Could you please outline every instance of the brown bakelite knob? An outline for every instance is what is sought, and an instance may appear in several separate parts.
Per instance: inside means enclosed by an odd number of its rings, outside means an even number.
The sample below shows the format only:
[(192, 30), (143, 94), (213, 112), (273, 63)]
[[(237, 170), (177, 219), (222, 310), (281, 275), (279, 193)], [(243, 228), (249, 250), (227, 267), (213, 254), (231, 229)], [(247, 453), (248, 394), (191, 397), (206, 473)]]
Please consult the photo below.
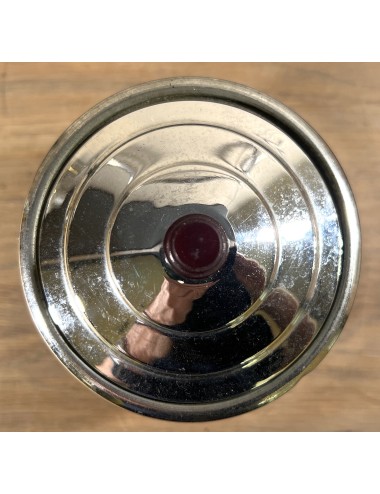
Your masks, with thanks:
[(228, 240), (225, 232), (221, 225), (214, 219), (209, 216), (201, 214), (191, 214), (180, 218), (171, 225), (166, 234), (164, 240), (164, 252), (166, 259), (174, 273), (181, 277), (195, 280), (208, 278), (216, 273), (222, 268), (226, 261), (228, 254)]

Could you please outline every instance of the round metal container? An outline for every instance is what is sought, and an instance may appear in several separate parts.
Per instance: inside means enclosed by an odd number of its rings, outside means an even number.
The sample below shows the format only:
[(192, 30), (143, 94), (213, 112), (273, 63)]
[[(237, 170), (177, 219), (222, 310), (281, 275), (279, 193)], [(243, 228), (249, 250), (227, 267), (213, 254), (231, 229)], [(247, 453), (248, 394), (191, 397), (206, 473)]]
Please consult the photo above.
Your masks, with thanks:
[(207, 420), (235, 415), (266, 404), (287, 391), (327, 353), (342, 329), (353, 300), (359, 274), (360, 236), (357, 212), (350, 188), (336, 159), (321, 138), (301, 118), (275, 100), (248, 87), (224, 81), (201, 78), (180, 78), (153, 82), (129, 89), (106, 99), (77, 120), (55, 144), (43, 162), (26, 203), (21, 232), (21, 270), (25, 293), (35, 324), (50, 348), (72, 373), (93, 390), (120, 406), (155, 417), (184, 421)]

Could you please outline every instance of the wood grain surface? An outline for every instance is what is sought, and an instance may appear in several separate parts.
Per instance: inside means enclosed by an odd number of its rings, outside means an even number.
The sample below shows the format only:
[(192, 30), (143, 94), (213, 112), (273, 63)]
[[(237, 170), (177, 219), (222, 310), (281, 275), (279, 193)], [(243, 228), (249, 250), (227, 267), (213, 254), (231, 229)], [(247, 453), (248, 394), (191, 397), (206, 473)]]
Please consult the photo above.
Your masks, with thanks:
[[(380, 299), (379, 226), (380, 202), (380, 64), (188, 63), (54, 64), (2, 63), (0, 67), (0, 207), (1, 215), (0, 258), (0, 431), (348, 431), (380, 431)], [(293, 390), (269, 405), (237, 417), (217, 421), (191, 424), (170, 422), (143, 417), (115, 406), (89, 390), (72, 376), (50, 352), (31, 321), (21, 288), (18, 264), (18, 234), (24, 202), (36, 171), (48, 150), (68, 125), (89, 108), (111, 94), (135, 84), (155, 79), (183, 75), (219, 77), (249, 85), (278, 99), (297, 112), (319, 132), (338, 157), (354, 191), (360, 214), (363, 240), (361, 278), (355, 303), (345, 328), (332, 350), (317, 368), (299, 382)]]

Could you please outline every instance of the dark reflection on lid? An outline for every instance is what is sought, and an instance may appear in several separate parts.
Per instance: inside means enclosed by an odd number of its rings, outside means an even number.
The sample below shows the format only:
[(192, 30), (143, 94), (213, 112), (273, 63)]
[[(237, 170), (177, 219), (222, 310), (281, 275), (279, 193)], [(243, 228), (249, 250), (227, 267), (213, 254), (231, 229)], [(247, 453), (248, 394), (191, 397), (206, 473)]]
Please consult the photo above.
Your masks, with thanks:
[[(119, 347), (128, 354), (139, 361), (167, 370), (188, 373), (201, 373), (216, 372), (242, 363), (270, 344), (291, 322), (297, 312), (299, 304), (295, 297), (285, 290), (278, 288), (273, 291), (261, 306), (259, 313), (249, 317), (236, 328), (230, 328), (222, 333), (199, 335), (193, 338), (175, 339), (146, 324), (136, 322), (119, 343)], [(223, 279), (222, 283), (215, 282), (210, 286), (187, 286), (171, 280), (165, 279), (158, 295), (145, 312), (155, 322), (179, 331), (198, 331), (202, 328), (211, 329), (221, 327), (247, 310), (262, 292), (265, 285), (265, 273), (255, 260), (246, 260), (242, 255), (237, 255), (233, 269)], [(281, 367), (283, 351), (293, 352), (292, 345), (296, 351), (301, 340), (304, 345), (314, 336), (315, 322), (307, 315), (300, 323), (295, 336), (290, 340), (288, 348), (278, 353), (273, 365)], [(276, 368), (272, 366), (271, 372), (275, 372)], [(112, 371), (118, 373), (117, 366)]]

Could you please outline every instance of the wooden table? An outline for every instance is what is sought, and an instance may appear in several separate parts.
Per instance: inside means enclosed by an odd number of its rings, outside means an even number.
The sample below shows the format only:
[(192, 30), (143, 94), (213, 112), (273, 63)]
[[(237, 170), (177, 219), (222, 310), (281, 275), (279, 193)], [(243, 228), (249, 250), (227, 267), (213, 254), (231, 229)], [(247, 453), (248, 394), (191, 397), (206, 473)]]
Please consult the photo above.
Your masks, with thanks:
[[(1, 222), (0, 247), (0, 431), (329, 431), (333, 430), (378, 431), (380, 427), (380, 269), (379, 257), (380, 169), (380, 64), (272, 64), (210, 63), (54, 64), (0, 64), (0, 200)], [(361, 281), (353, 309), (343, 332), (332, 350), (316, 370), (302, 379), (293, 390), (271, 404), (260, 409), (234, 418), (205, 423), (187, 424), (150, 419), (122, 409), (97, 396), (78, 381), (56, 360), (41, 339), (30, 318), (21, 289), (18, 264), (18, 234), (23, 205), (35, 173), (47, 151), (66, 127), (86, 110), (102, 99), (122, 89), (149, 80), (180, 75), (196, 75), (223, 78), (249, 85), (278, 99), (300, 114), (322, 135), (339, 159), (353, 188), (361, 219), (363, 240)]]

